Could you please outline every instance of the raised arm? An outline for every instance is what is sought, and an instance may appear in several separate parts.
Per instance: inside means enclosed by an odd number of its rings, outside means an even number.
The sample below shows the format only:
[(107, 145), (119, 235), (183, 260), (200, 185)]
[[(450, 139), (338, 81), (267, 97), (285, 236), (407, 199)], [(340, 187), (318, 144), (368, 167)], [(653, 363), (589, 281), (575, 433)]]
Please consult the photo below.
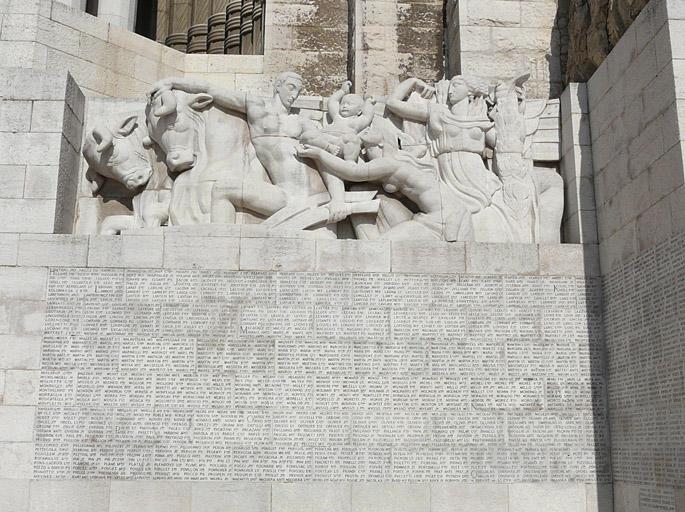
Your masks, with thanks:
[(369, 98), (365, 101), (363, 109), (359, 117), (352, 120), (352, 126), (355, 130), (358, 133), (370, 126), (373, 120), (375, 113), (375, 104), (376, 102), (374, 98)]
[(339, 110), (340, 102), (343, 97), (350, 92), (352, 83), (349, 81), (345, 81), (341, 86), (341, 88), (333, 93), (329, 98), (327, 104), (327, 109), (328, 113), (332, 120), (336, 118), (339, 114)]
[(434, 94), (435, 90), (427, 84), (421, 80), (416, 78), (409, 78), (397, 86), (397, 87), (388, 98), (386, 105), (392, 112), (401, 117), (408, 120), (418, 122), (427, 122), (429, 115), (428, 104), (423, 104), (409, 103), (405, 100), (410, 93), (416, 90), (422, 97), (427, 98)]
[(168, 78), (160, 81), (155, 84), (150, 92), (150, 96), (154, 98), (160, 94), (165, 90), (174, 89), (183, 91), (191, 94), (206, 93), (212, 96), (215, 104), (228, 109), (245, 113), (247, 108), (247, 94), (245, 93), (213, 85), (204, 80), (198, 79), (174, 78)]

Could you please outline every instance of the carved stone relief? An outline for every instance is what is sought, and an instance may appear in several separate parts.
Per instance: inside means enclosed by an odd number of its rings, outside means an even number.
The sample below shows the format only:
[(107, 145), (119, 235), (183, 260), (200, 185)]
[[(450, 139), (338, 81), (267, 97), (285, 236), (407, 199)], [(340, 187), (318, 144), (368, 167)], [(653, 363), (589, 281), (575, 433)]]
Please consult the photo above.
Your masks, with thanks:
[(194, 79), (172, 78), (159, 81), (150, 92), (145, 112), (114, 121), (102, 120), (88, 131), (83, 149), (93, 194), (99, 194), (104, 180), (117, 181), (133, 192), (133, 215), (106, 217), (100, 224), (100, 232), (117, 233), (123, 230), (167, 225), (232, 224), (240, 222), (238, 212), (248, 212), (253, 220), (275, 229), (308, 230), (316, 236), (335, 238), (339, 222), (349, 223), (344, 231), (362, 239), (433, 239), (451, 241), (558, 243), (563, 206), (563, 182), (555, 170), (534, 165), (533, 140), (547, 102), (525, 100), (526, 75), (492, 83), (476, 77), (458, 76), (432, 85), (411, 77), (384, 98), (364, 98), (351, 92), (352, 84), (346, 81), (327, 101), (323, 124), (292, 107), (303, 88), (302, 77), (289, 71), (277, 77), (270, 97), (227, 89)]

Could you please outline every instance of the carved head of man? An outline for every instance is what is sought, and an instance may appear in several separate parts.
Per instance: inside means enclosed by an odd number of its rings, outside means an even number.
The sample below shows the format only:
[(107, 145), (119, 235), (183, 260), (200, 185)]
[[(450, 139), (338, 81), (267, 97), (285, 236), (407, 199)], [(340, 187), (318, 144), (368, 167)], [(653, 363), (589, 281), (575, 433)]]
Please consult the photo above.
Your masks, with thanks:
[(121, 183), (129, 190), (135, 190), (148, 183), (153, 171), (152, 164), (144, 144), (146, 137), (144, 126), (139, 123), (137, 115), (131, 115), (114, 123), (110, 126), (106, 123), (99, 123), (86, 134), (83, 146), (82, 153), (88, 164), (89, 168), (86, 176), (91, 184), (91, 189), (94, 193), (98, 191), (104, 182), (104, 178), (109, 178)]
[(355, 117), (360, 115), (362, 111), (364, 105), (364, 101), (362, 97), (356, 94), (347, 94), (341, 99), (340, 103), (339, 112), (341, 116), (345, 118), (350, 117)]
[(448, 95), (448, 102), (450, 105), (454, 105), (467, 98), (470, 96), (488, 96), (489, 90), (487, 82), (479, 78), (465, 75), (457, 75), (450, 80)]
[(293, 104), (297, 99), (303, 87), (303, 79), (299, 74), (292, 72), (285, 72), (278, 76), (274, 84), (274, 95), (279, 97), (280, 100), (286, 109), (290, 109)]
[(166, 155), (166, 163), (170, 171), (176, 173), (186, 171), (194, 167), (200, 154), (204, 139), (205, 121), (201, 113), (213, 103), (213, 96), (204, 93), (192, 94), (177, 90), (167, 90), (149, 102), (146, 112), (147, 124), (151, 139), (155, 141)]

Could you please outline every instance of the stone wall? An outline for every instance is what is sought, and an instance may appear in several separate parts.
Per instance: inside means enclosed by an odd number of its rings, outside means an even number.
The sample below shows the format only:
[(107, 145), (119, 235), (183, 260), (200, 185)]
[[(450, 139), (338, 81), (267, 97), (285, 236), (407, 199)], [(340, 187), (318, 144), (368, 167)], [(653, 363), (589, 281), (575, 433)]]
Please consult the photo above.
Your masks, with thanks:
[(685, 219), (684, 121), (685, 57), (682, 34), (685, 29), (685, 4), (679, 0), (651, 0), (587, 83), (589, 123), (579, 114), (575, 126), (591, 140), (594, 193), (597, 203), (599, 247), (604, 287), (610, 421), (612, 433), (612, 460), (616, 511), (658, 510), (685, 511), (685, 433), (684, 429), (685, 347), (683, 333), (685, 274), (683, 270)]
[(557, 20), (557, 2), (553, 0), (495, 0), (491, 1), (475, 0), (448, 0), (446, 4), (446, 37), (447, 75), (468, 74), (494, 79), (508, 76), (512, 77), (523, 72), (530, 72), (531, 78), (528, 87), (529, 96), (535, 98), (558, 98), (562, 91), (562, 72), (560, 55), (561, 49), (560, 27)]
[[(61, 235), (0, 235), (0, 390), (0, 510), (73, 510), (76, 502), (90, 511), (207, 511), (222, 504), (224, 510), (284, 511), (288, 510), (422, 512), (447, 512), (457, 501), (475, 510), (537, 512), (594, 512), (611, 510), (611, 492), (608, 483), (601, 339), (598, 335), (597, 255), (589, 247), (469, 244), (364, 242), (277, 238), (260, 226), (218, 226), (197, 236), (182, 228), (113, 237)], [(190, 477), (184, 459), (175, 459), (174, 470), (181, 482), (159, 477), (140, 481), (146, 473), (143, 446), (138, 451), (140, 465), (105, 448), (109, 438), (195, 447), (203, 438), (186, 439), (181, 431), (183, 411), (202, 398), (190, 393), (173, 407), (165, 429), (118, 419), (113, 431), (92, 408), (99, 394), (77, 394), (71, 404), (55, 399), (69, 388), (55, 385), (66, 367), (54, 365), (59, 359), (75, 372), (86, 361), (90, 371), (107, 363), (110, 343), (94, 343), (111, 328), (123, 329), (141, 342), (132, 322), (115, 323), (112, 314), (143, 310), (113, 307), (98, 313), (96, 295), (105, 299), (118, 275), (151, 281), (146, 287), (127, 282), (127, 298), (142, 307), (160, 273), (175, 277), (169, 292), (201, 278), (205, 288), (240, 278), (273, 283), (297, 305), (296, 296), (309, 289), (295, 284), (324, 279), (329, 285), (350, 280), (405, 284), (385, 291), (394, 305), (417, 299), (421, 281), (432, 282), (431, 294), (456, 294), (449, 304), (483, 292), (494, 301), (525, 296), (525, 303), (495, 307), (501, 322), (492, 323), (492, 315), (469, 320), (470, 342), (453, 346), (455, 359), (472, 357), (482, 365), (493, 365), (490, 371), (469, 377), (473, 384), (429, 396), (431, 416), (456, 406), (448, 423), (391, 423), (367, 433), (388, 440), (405, 433), (432, 432), (425, 443), (405, 436), (391, 464), (409, 471), (406, 478), (390, 480), (385, 474), (363, 483), (344, 476), (337, 483), (316, 482), (286, 483), (267, 478), (274, 466), (251, 465), (255, 482), (212, 482)], [(290, 378), (278, 388), (291, 403), (280, 414), (297, 411), (304, 423), (274, 422), (265, 434), (258, 417), (275, 413), (253, 401), (281, 396), (253, 394), (251, 420), (234, 430), (215, 429), (212, 435), (248, 435), (252, 449), (265, 445), (262, 436), (301, 436), (323, 448), (347, 422), (321, 423), (303, 409), (307, 394), (296, 393), (298, 380), (317, 378), (317, 397), (324, 397), (325, 381), (344, 375), (334, 370), (338, 352), (319, 352), (319, 345), (306, 338), (301, 356), (288, 360), (306, 369), (292, 374), (278, 362), (279, 375)], [(436, 383), (451, 359), (439, 358), (415, 375), (407, 365), (421, 355), (420, 347), (384, 346), (385, 357), (358, 359), (361, 364), (398, 364), (409, 371), (379, 373), (376, 392), (360, 394), (386, 414), (422, 413), (411, 392), (429, 388), (399, 385), (412, 374)], [(231, 381), (250, 371), (255, 378), (263, 361), (256, 346), (231, 361), (217, 353), (213, 364), (248, 364), (219, 372)], [(539, 329), (530, 323), (530, 299), (546, 302), (540, 311), (555, 310), (581, 316), (569, 325), (565, 316), (543, 315)], [(45, 467), (62, 472), (73, 456), (83, 462), (72, 469), (95, 480), (46, 479)], [(350, 299), (352, 293), (361, 293), (367, 300), (377, 300), (356, 285), (319, 298), (320, 307)], [(415, 470), (431, 459), (445, 473), (428, 483)], [(398, 457), (428, 448), (430, 440), (444, 442), (432, 459)], [(82, 293), (94, 294), (81, 314), (61, 316)], [(378, 417), (369, 411), (354, 429), (353, 446), (364, 447), (362, 427)], [(184, 359), (171, 337), (163, 350), (178, 366)], [(220, 401), (242, 396), (237, 382), (206, 411), (222, 407)], [(465, 414), (470, 418), (495, 415), (477, 428), (456, 420)], [(254, 289), (232, 288), (251, 297), (242, 309), (257, 299), (273, 300)], [(75, 422), (45, 421), (47, 412), (71, 415)], [(324, 356), (328, 365), (311, 374), (306, 366)], [(111, 480), (122, 463), (134, 470), (122, 479)], [(287, 350), (296, 338), (279, 337), (278, 351)], [(260, 325), (242, 316), (243, 335)], [(125, 364), (156, 363), (140, 353)], [(535, 484), (517, 477), (523, 470), (536, 472)], [(373, 307), (356, 317), (371, 327)], [(57, 349), (64, 327), (70, 332), (68, 346)], [(328, 414), (353, 413), (337, 402)], [(503, 349), (486, 358), (483, 349), (501, 344)], [(99, 444), (101, 452), (83, 450), (82, 442)], [(370, 471), (391, 463), (380, 458), (379, 464), (361, 465)], [(90, 333), (86, 346), (76, 339), (83, 329)], [(338, 390), (354, 400), (357, 386)], [(135, 403), (129, 400), (115, 409), (118, 416)], [(285, 459), (294, 469), (307, 462), (289, 457)], [(456, 334), (459, 330), (458, 313), (449, 317)], [(493, 331), (482, 340), (476, 336), (479, 328)], [(396, 325), (398, 336), (407, 336), (411, 331)], [(393, 358), (389, 349), (405, 351), (405, 356)], [(413, 407), (392, 408), (408, 398)], [(73, 443), (73, 452), (60, 454), (66, 443)], [(112, 465), (91, 466), (111, 456)], [(563, 377), (570, 371), (581, 373), (567, 382)], [(502, 293), (488, 294), (493, 285), (503, 287)], [(485, 305), (477, 301), (465, 308), (470, 311)], [(503, 451), (499, 443), (506, 438), (511, 449)], [(468, 397), (470, 408), (461, 409), (462, 397)], [(543, 345), (535, 342), (541, 336), (552, 336)], [(193, 430), (199, 434), (203, 424), (195, 420)], [(396, 321), (408, 322), (409, 315), (396, 315)], [(324, 469), (333, 452), (317, 466)], [(179, 317), (189, 321), (192, 308)], [(355, 333), (356, 344), (367, 338)], [(360, 458), (346, 461), (359, 467)], [(447, 402), (432, 403), (440, 395)], [(289, 328), (304, 327), (292, 321)], [(95, 372), (103, 378), (112, 372)], [(453, 378), (467, 378), (458, 371)]]

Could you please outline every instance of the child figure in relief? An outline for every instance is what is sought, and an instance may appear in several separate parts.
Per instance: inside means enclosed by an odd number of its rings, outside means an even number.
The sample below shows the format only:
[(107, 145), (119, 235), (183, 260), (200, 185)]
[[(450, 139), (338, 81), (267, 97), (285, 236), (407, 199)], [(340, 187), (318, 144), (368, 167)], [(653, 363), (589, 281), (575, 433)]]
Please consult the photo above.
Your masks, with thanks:
[(354, 162), (358, 160), (361, 148), (361, 140), (358, 134), (371, 125), (374, 115), (375, 100), (371, 98), (365, 100), (359, 95), (350, 93), (352, 82), (346, 81), (339, 90), (332, 94), (328, 100), (328, 113), (331, 123), (319, 131), (312, 131), (304, 133), (300, 139), (302, 143), (320, 148), (336, 156), (341, 157), (345, 160)]

